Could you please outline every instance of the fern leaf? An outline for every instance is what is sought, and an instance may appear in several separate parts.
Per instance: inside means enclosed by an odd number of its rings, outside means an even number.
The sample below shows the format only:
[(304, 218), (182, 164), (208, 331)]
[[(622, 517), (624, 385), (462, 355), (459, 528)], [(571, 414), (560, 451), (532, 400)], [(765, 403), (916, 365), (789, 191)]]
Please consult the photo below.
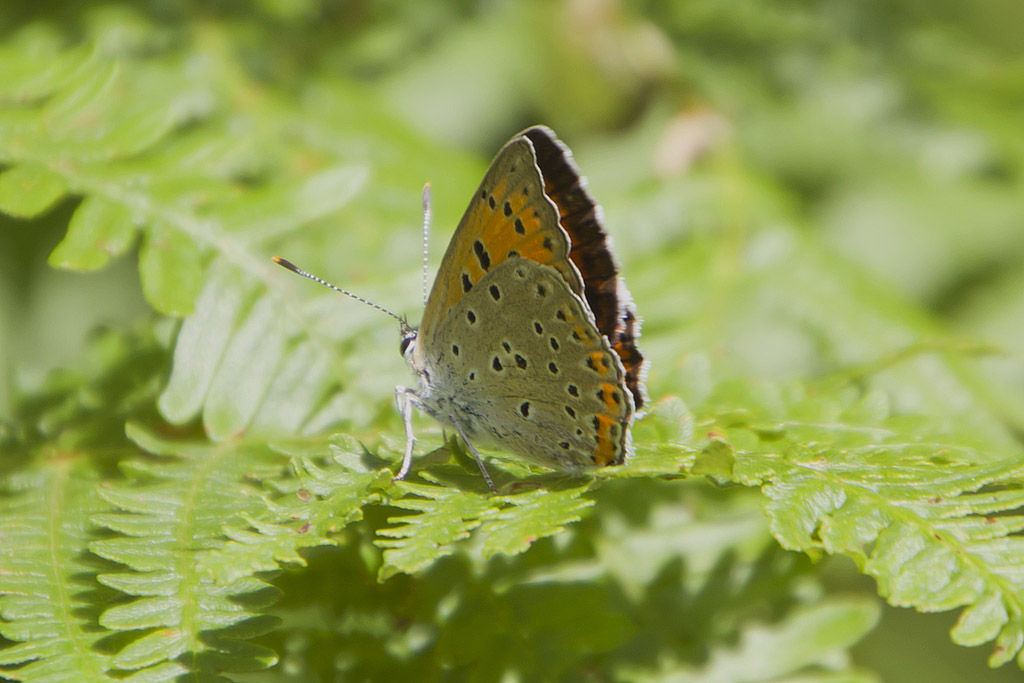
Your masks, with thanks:
[(57, 174), (37, 164), (29, 162), (20, 164), (0, 174), (0, 210), (19, 218), (31, 218), (41, 214), (53, 207), (67, 192), (67, 183)]
[(151, 227), (143, 242), (139, 258), (140, 275), (143, 293), (148, 301), (163, 314), (178, 317), (187, 315), (192, 312), (194, 301), (203, 281), (205, 255), (188, 236), (166, 225), (156, 224)]
[(86, 198), (72, 216), (66, 236), (51, 253), (49, 259), (50, 265), (59, 268), (82, 271), (96, 270), (106, 265), (110, 259), (124, 253), (131, 244), (135, 234), (130, 212), (127, 207), (99, 196), (91, 196)]
[(199, 413), (221, 359), (230, 340), (238, 317), (247, 298), (246, 293), (235, 270), (227, 266), (212, 269), (212, 274), (196, 301), (194, 312), (182, 325), (175, 347), (172, 374), (159, 399), (160, 410), (172, 423), (185, 423)]
[[(255, 414), (272, 381), (285, 352), (286, 330), (271, 300), (265, 296), (257, 301), (233, 336), (210, 387), (204, 419), (207, 430), (215, 440), (221, 440), (243, 431)], [(268, 368), (271, 372), (251, 372), (251, 367)]]
[(773, 534), (785, 548), (803, 551), (815, 556), (823, 552), (848, 555), (878, 583), (879, 592), (894, 605), (914, 607), (924, 612), (966, 607), (952, 635), (955, 642), (970, 646), (994, 640), (998, 643), (990, 661), (994, 665), (1005, 663), (1021, 652), (1021, 625), (1024, 620), (1024, 575), (1019, 570), (1024, 545), (1018, 537), (1024, 518), (1012, 513), (1024, 506), (1024, 465), (1017, 456), (993, 460), (994, 450), (977, 450), (969, 440), (942, 433), (941, 426), (919, 418), (912, 441), (905, 438), (906, 420), (893, 418), (888, 425), (871, 427), (825, 420), (813, 423), (791, 420), (769, 430), (740, 423), (722, 431), (745, 446), (735, 451), (732, 475), (741, 483), (760, 486), (769, 499), (767, 507)]
[(403, 493), (403, 497), (391, 499), (388, 504), (415, 514), (389, 518), (390, 526), (380, 530), (376, 545), (384, 549), (384, 561), (379, 577), (382, 582), (394, 574), (419, 572), (438, 559), (455, 552), (458, 542), (466, 540), (475, 529), (481, 543), (480, 550), (484, 560), (498, 553), (513, 555), (526, 551), (533, 542), (560, 532), (566, 525), (580, 520), (585, 510), (593, 505), (593, 501), (586, 497), (590, 487), (589, 483), (580, 486), (540, 488), (513, 495), (491, 497), (444, 486), (397, 482), (395, 488)]
[(284, 426), (296, 431), (309, 420), (332, 384), (331, 374), (327, 371), (334, 352), (329, 343), (320, 337), (292, 343), (288, 324), (280, 314), (280, 303), (270, 296), (254, 297), (235, 268), (218, 266), (197, 299), (195, 313), (183, 322), (175, 350), (173, 372), (158, 405), (171, 422), (185, 423), (200, 413), (208, 433), (216, 439), (224, 439), (247, 430), (252, 434), (275, 433)]
[[(293, 465), (296, 475), (294, 479), (282, 480), (283, 495), (267, 502), (267, 509), (262, 515), (245, 517), (246, 524), (225, 527), (225, 533), (231, 539), (220, 548), (203, 554), (199, 561), (200, 568), (213, 576), (220, 583), (230, 583), (245, 575), (265, 571), (273, 571), (286, 564), (304, 566), (306, 561), (300, 551), (314, 546), (334, 544), (336, 537), (348, 524), (363, 519), (363, 507), (380, 499), (379, 491), (390, 485), (391, 474), (388, 470), (358, 471), (336, 463), (321, 467), (308, 458), (299, 455), (295, 448), (287, 448), (295, 458)], [(354, 442), (348, 447), (358, 447)]]
[(79, 71), (91, 56), (92, 50), (86, 46), (80, 46), (76, 49), (66, 50), (62, 39), (47, 25), (40, 23), (16, 32), (7, 38), (0, 48), (0, 61), (5, 77), (0, 85), (0, 104), (36, 102), (58, 90)]
[[(224, 122), (215, 119), (215, 93), (220, 84), (188, 73), (178, 62), (185, 55), (163, 54), (160, 60), (116, 61), (94, 51), (46, 51), (29, 61), (17, 49), (0, 53), (0, 70), (21, 74), (21, 87), (39, 98), (12, 104), (0, 98), (0, 161), (12, 167), (0, 175), (0, 210), (21, 217), (39, 216), (67, 194), (86, 197), (73, 216), (68, 235), (51, 256), (52, 265), (89, 270), (104, 265), (111, 255), (121, 254), (139, 229), (144, 233), (139, 266), (145, 296), (159, 311), (176, 316), (188, 315), (205, 279), (210, 258), (218, 255), (250, 272), (270, 269), (252, 246), (336, 210), (351, 197), (362, 181), (363, 171), (339, 165), (300, 177), (281, 178), (269, 191), (258, 186), (240, 196), (234, 175), (252, 171), (253, 151), (266, 145), (250, 144), (245, 157), (238, 152), (247, 141), (220, 128)], [(28, 51), (39, 36), (27, 29), (13, 39), (14, 44)]]
[(591, 487), (586, 485), (559, 490), (543, 488), (523, 494), (501, 497), (506, 507), (492, 509), (478, 532), (483, 538), (482, 552), (485, 559), (497, 553), (512, 555), (525, 551), (537, 540), (554, 535), (564, 530), (566, 525), (580, 521), (585, 511), (594, 505), (593, 500), (584, 497)]
[(381, 538), (374, 543), (384, 549), (384, 562), (378, 579), (382, 581), (400, 572), (413, 573), (421, 570), (441, 557), (454, 553), (454, 543), (469, 537), (470, 531), (479, 526), (485, 513), (495, 504), (486, 496), (443, 487), (405, 482), (397, 482), (397, 488), (408, 496), (392, 501), (390, 505), (415, 513), (407, 516), (390, 518), (389, 523), (395, 525), (380, 531)]
[(105, 632), (96, 626), (95, 615), (87, 607), (113, 597), (96, 582), (97, 567), (85, 551), (92, 536), (88, 516), (105, 508), (102, 499), (95, 493), (99, 479), (86, 462), (74, 457), (55, 458), (3, 480), (4, 495), (0, 500), (0, 616), (0, 635), (17, 643), (0, 651), (0, 665), (19, 667), (3, 669), (3, 677), (43, 683), (83, 680), (97, 681), (110, 680), (106, 672), (113, 667), (112, 659), (99, 644)]
[[(95, 514), (92, 520), (119, 535), (90, 543), (92, 552), (124, 566), (126, 571), (102, 573), (97, 580), (130, 596), (131, 601), (107, 609), (100, 617), (101, 626), (133, 636), (113, 657), (114, 665), (127, 671), (142, 670), (177, 663), (198, 674), (259, 669), (271, 665), (277, 658), (270, 650), (238, 641), (267, 627), (254, 611), (264, 608), (275, 599), (276, 592), (264, 582), (245, 574), (226, 584), (217, 584), (200, 567), (192, 553), (218, 549), (223, 543), (222, 529), (225, 522), (262, 511), (263, 504), (257, 490), (246, 496), (246, 477), (263, 478), (281, 470), (280, 456), (269, 450), (250, 447), (226, 448), (162, 441), (138, 426), (129, 426), (129, 436), (147, 451), (164, 457), (158, 461), (135, 461), (127, 470), (130, 480), (101, 488), (101, 495), (117, 512)], [(240, 628), (244, 624), (255, 621), (265, 625), (258, 630)]]
[(300, 433), (301, 429), (315, 412), (322, 397), (328, 393), (329, 385), (330, 354), (327, 349), (306, 340), (289, 347), (251, 423), (251, 428), (260, 433), (293, 434)]
[[(223, 340), (195, 354), (193, 323), (184, 330), (167, 396), (159, 403), (169, 419), (180, 424), (190, 419), (210, 400), (204, 416), (210, 435), (222, 440), (253, 426), (267, 434), (285, 423), (294, 428), (310, 417), (332, 378), (314, 369), (326, 367), (330, 343), (290, 349), (282, 309), (294, 307), (281, 290), (253, 305), (272, 267), (259, 248), (264, 242), (337, 210), (350, 199), (366, 179), (363, 168), (331, 162), (304, 174), (282, 172), (268, 183), (236, 183), (239, 174), (250, 174), (266, 160), (253, 152), (268, 146), (226, 130), (214, 109), (216, 82), (185, 76), (174, 54), (162, 54), (159, 60), (114, 61), (96, 52), (69, 50), (44, 52), (34, 62), (43, 98), (13, 104), (0, 99), (0, 161), (11, 167), (0, 174), (0, 211), (23, 217), (40, 215), (67, 195), (84, 197), (72, 215), (66, 236), (50, 255), (51, 265), (86, 271), (102, 267), (140, 238), (139, 269), (144, 296), (158, 311), (178, 318), (194, 312), (200, 292), (218, 301), (217, 314), (236, 304), (220, 321)], [(237, 353), (251, 350), (263, 365), (262, 372), (250, 372), (252, 358), (239, 365)], [(0, 71), (5, 58), (26, 70), (22, 54), (14, 51), (0, 55)], [(31, 30), (13, 41), (31, 43)], [(205, 307), (195, 324), (209, 323)], [(271, 124), (288, 127), (287, 115)], [(47, 79), (46, 74), (60, 71), (66, 77)], [(275, 408), (289, 406), (284, 415)], [(210, 342), (208, 331), (200, 341)]]

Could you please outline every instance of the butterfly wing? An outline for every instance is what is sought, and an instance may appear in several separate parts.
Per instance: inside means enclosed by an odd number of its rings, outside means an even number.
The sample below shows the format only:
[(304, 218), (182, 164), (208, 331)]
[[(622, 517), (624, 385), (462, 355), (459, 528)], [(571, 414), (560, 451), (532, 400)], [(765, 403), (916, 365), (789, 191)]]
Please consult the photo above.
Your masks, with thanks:
[(636, 344), (640, 331), (640, 322), (611, 248), (611, 239), (604, 231), (601, 207), (592, 198), (586, 188), (586, 182), (575, 164), (570, 150), (545, 126), (536, 126), (522, 132), (521, 136), (528, 138), (532, 144), (537, 164), (543, 179), (545, 193), (558, 208), (560, 225), (569, 236), (571, 247), (569, 257), (580, 273), (584, 282), (585, 299), (594, 315), (598, 330), (607, 337), (626, 370), (626, 384), (633, 396), (636, 409), (640, 410), (646, 401), (645, 388), (646, 363)]
[(605, 336), (597, 331), (592, 314), (582, 299), (572, 294), (556, 269), (516, 256), (494, 267), (454, 306), (438, 329), (425, 364), (431, 378), (432, 399), (457, 418), (472, 439), (489, 442), (545, 466), (571, 470), (622, 463), (630, 450), (629, 429), (633, 413), (633, 402), (624, 385), (625, 370)]
[(537, 166), (533, 144), (520, 134), (515, 137), (499, 151), (470, 203), (449, 244), (429, 296), (419, 331), (420, 339), (428, 342), (444, 315), (491, 270), (509, 258), (518, 256), (554, 268), (577, 297), (583, 295), (583, 280), (569, 258), (570, 247), (569, 236), (560, 225), (557, 207), (545, 193), (543, 179)]

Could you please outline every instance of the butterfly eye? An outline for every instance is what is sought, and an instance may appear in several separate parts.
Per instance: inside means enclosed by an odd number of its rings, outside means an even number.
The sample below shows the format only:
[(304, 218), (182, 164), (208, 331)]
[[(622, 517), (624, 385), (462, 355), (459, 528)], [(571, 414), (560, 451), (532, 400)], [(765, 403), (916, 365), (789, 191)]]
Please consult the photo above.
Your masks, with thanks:
[(402, 336), (400, 343), (400, 352), (403, 357), (405, 356), (407, 351), (412, 343), (416, 338), (415, 332), (411, 332)]

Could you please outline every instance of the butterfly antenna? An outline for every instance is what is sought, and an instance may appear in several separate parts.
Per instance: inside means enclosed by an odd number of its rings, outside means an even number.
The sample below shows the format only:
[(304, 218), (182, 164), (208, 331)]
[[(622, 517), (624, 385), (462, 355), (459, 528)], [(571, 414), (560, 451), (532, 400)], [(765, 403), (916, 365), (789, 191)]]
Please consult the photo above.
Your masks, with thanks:
[(400, 322), (404, 329), (410, 327), (404, 319), (390, 311), (364, 298), (336, 286), (306, 271), (299, 268), (289, 261), (280, 257), (275, 256), (271, 259), (279, 265), (299, 275), (309, 279), (342, 294), (384, 313)]
[(423, 298), (424, 306), (426, 306), (428, 294), (428, 266), (429, 244), (429, 232), (431, 217), (431, 188), (429, 183), (426, 183), (423, 188), (422, 196), (423, 230)]

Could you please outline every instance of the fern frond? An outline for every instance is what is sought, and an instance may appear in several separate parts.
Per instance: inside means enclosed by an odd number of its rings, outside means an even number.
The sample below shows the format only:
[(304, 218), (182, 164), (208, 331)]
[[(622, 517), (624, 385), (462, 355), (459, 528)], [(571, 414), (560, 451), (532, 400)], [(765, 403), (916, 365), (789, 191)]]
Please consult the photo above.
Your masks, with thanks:
[(415, 514), (389, 518), (390, 526), (380, 530), (376, 545), (384, 549), (383, 562), (378, 579), (382, 581), (396, 574), (420, 572), (440, 558), (455, 552), (458, 542), (468, 538), (475, 531), (484, 560), (499, 553), (511, 556), (526, 551), (534, 541), (556, 534), (566, 525), (580, 520), (584, 511), (594, 504), (587, 496), (591, 484), (563, 487), (544, 487), (512, 495), (488, 496), (434, 484), (403, 482), (395, 482), (395, 487), (403, 496), (390, 499), (389, 505)]
[(96, 606), (116, 595), (96, 582), (96, 574), (103, 566), (86, 552), (94, 532), (87, 519), (106, 507), (95, 491), (100, 479), (88, 463), (70, 453), (4, 478), (0, 506), (0, 635), (16, 643), (0, 651), (1, 675), (6, 679), (50, 683), (79, 680), (108, 681), (106, 672), (114, 665), (111, 653), (101, 645), (106, 633), (96, 625)]
[(392, 506), (409, 511), (414, 514), (388, 519), (394, 526), (379, 531), (382, 537), (375, 544), (384, 549), (384, 562), (379, 577), (382, 581), (400, 572), (413, 573), (423, 569), (441, 557), (454, 553), (454, 543), (469, 537), (471, 531), (480, 525), (484, 516), (495, 504), (487, 496), (445, 487), (398, 481), (397, 486), (403, 493), (414, 495), (391, 501)]
[[(83, 198), (71, 216), (66, 236), (50, 255), (50, 265), (77, 270), (95, 270), (123, 253), (140, 237), (139, 270), (144, 297), (161, 313), (181, 317), (194, 312), (200, 295), (218, 299), (222, 337), (192, 361), (194, 325), (208, 322), (205, 299), (199, 302), (200, 315), (183, 333), (169, 393), (160, 405), (170, 419), (181, 424), (195, 416), (209, 393), (210, 408), (203, 413), (210, 435), (222, 440), (251, 426), (264, 433), (297, 426), (310, 416), (331, 380), (323, 368), (333, 343), (313, 334), (311, 344), (291, 345), (283, 312), (302, 308), (288, 299), (288, 290), (270, 288), (273, 266), (260, 248), (270, 240), (340, 209), (362, 185), (367, 174), (361, 165), (328, 158), (311, 165), (301, 149), (289, 149), (280, 132), (293, 125), (289, 114), (267, 115), (261, 130), (241, 129), (225, 105), (227, 83), (218, 80), (217, 69), (188, 69), (188, 52), (170, 52), (155, 38), (151, 48), (160, 58), (117, 59), (94, 49), (39, 50), (39, 36), (26, 28), (0, 55), (0, 72), (21, 74), (0, 96), (0, 166), (0, 211), (24, 218), (39, 216), (67, 196)], [(263, 372), (247, 372), (254, 361), (262, 362)], [(211, 342), (208, 332), (198, 341)]]
[(731, 479), (749, 486), (760, 486), (767, 496), (772, 533), (784, 547), (817, 556), (822, 552), (847, 555), (878, 582), (879, 592), (893, 604), (930, 612), (966, 607), (952, 633), (954, 642), (972, 646), (995, 640), (997, 646), (989, 662), (1002, 665), (1022, 652), (1024, 613), (1024, 575), (1022, 571), (1024, 516), (1015, 513), (1024, 507), (1024, 463), (1019, 456), (1002, 455), (989, 444), (979, 448), (971, 438), (944, 433), (940, 421), (895, 417), (877, 418), (886, 411), (883, 403), (874, 402), (875, 409), (864, 410), (864, 401), (849, 403), (844, 415), (843, 400), (817, 395), (814, 421), (806, 421), (808, 404), (797, 401), (790, 406), (791, 416), (760, 425), (731, 414), (716, 426), (707, 451), (728, 459)]
[(496, 554), (514, 555), (526, 551), (535, 541), (563, 532), (566, 525), (580, 521), (588, 508), (594, 506), (594, 501), (588, 497), (589, 485), (568, 488), (546, 487), (514, 495), (502, 496), (501, 500), (506, 506), (494, 508), (484, 521), (478, 533), (482, 538), (482, 555), (486, 559)]
[(0, 616), (0, 635), (14, 643), (0, 650), (0, 675), (9, 680), (46, 681), (115, 680), (114, 645), (108, 639), (111, 633), (99, 625), (100, 610), (120, 599), (120, 594), (99, 582), (97, 575), (115, 567), (90, 553), (87, 547), (102, 533), (89, 519), (110, 509), (99, 493), (104, 475), (124, 453), (134, 451), (124, 435), (124, 420), (152, 418), (153, 404), (159, 390), (158, 377), (166, 355), (149, 326), (142, 326), (132, 335), (106, 331), (92, 335), (75, 368), (53, 373), (31, 395), (20, 396), (12, 421), (0, 425)]
[[(147, 298), (161, 313), (187, 315), (205, 278), (206, 265), (214, 254), (243, 269), (270, 271), (251, 247), (343, 206), (361, 182), (362, 170), (338, 166), (300, 177), (278, 178), (272, 189), (240, 192), (233, 178), (253, 170), (253, 152), (239, 153), (257, 141), (227, 130), (216, 100), (221, 83), (176, 63), (180, 56), (164, 54), (162, 61), (118, 60), (79, 50), (32, 56), (37, 74), (51, 73), (74, 57), (79, 61), (63, 80), (50, 80), (50, 91), (12, 92), (8, 101), (0, 100), (0, 162), (12, 167), (0, 176), (0, 210), (22, 217), (39, 216), (67, 193), (87, 198), (73, 214), (68, 235), (51, 256), (52, 265), (83, 270), (99, 268), (130, 245), (132, 235), (140, 228), (146, 234), (140, 256), (140, 272)], [(11, 50), (0, 56), (0, 69), (18, 68), (26, 58), (22, 52)], [(31, 31), (22, 41), (31, 42)]]
[[(305, 566), (306, 560), (300, 551), (314, 546), (335, 544), (337, 535), (349, 524), (363, 519), (363, 507), (381, 501), (381, 491), (390, 486), (392, 474), (389, 470), (355, 469), (334, 461), (322, 467), (303, 454), (314, 449), (277, 446), (292, 457), (293, 476), (265, 482), (278, 490), (280, 495), (266, 501), (267, 508), (261, 515), (243, 515), (245, 525), (229, 525), (223, 530), (230, 540), (220, 548), (203, 554), (199, 561), (200, 568), (214, 577), (220, 583), (230, 583), (247, 574), (278, 570), (282, 565)], [(340, 444), (336, 441), (333, 448), (357, 449), (359, 445), (352, 442)]]
[(121, 465), (130, 479), (101, 487), (101, 497), (117, 511), (93, 515), (94, 522), (118, 534), (114, 538), (94, 540), (88, 548), (97, 555), (125, 566), (125, 571), (100, 573), (98, 581), (129, 596), (132, 600), (105, 610), (98, 620), (107, 630), (123, 632), (128, 642), (112, 656), (115, 667), (146, 678), (148, 670), (172, 671), (180, 667), (196, 676), (261, 669), (277, 661), (274, 652), (242, 641), (270, 630), (272, 622), (258, 614), (277, 598), (277, 590), (249, 574), (220, 585), (199, 566), (196, 555), (222, 547), (224, 524), (246, 515), (255, 515), (264, 508), (260, 492), (250, 483), (280, 473), (283, 463), (280, 456), (269, 449), (250, 446), (225, 447), (164, 441), (136, 425), (129, 425), (129, 436), (146, 451), (160, 457), (156, 460), (132, 460)]

